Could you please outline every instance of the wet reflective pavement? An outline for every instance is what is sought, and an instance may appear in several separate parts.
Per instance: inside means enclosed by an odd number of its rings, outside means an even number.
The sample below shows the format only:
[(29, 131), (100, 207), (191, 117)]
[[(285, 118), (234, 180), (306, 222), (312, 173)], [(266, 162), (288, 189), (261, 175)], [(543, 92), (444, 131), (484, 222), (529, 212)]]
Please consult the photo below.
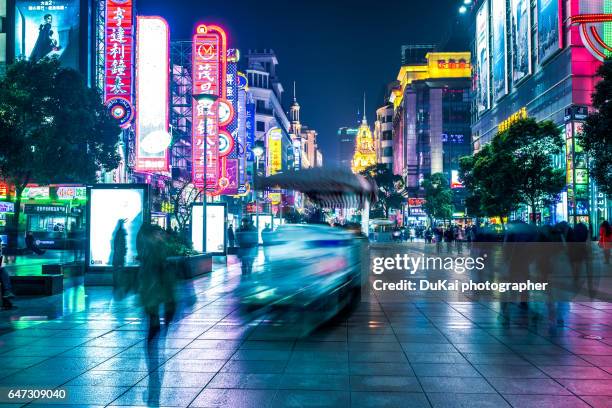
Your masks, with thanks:
[[(559, 306), (563, 311), (563, 324), (550, 327), (545, 304), (533, 303), (526, 309), (512, 303), (509, 323), (500, 317), (500, 303), (439, 302), (365, 303), (309, 334), (301, 337), (295, 326), (266, 311), (247, 312), (239, 307), (233, 291), (240, 280), (240, 268), (232, 257), (228, 267), (216, 263), (214, 273), (194, 281), (195, 299), (184, 303), (179, 318), (151, 348), (146, 348), (146, 321), (134, 297), (115, 302), (109, 288), (70, 287), (62, 296), (17, 301), (18, 310), (0, 312), (1, 329), (6, 333), (0, 336), (0, 389), (25, 388), (57, 388), (67, 390), (67, 398), (61, 401), (36, 400), (27, 405), (46, 406), (299, 407), (608, 407), (612, 406), (612, 303), (567, 303)], [(184, 287), (181, 294), (188, 299), (192, 288)]]

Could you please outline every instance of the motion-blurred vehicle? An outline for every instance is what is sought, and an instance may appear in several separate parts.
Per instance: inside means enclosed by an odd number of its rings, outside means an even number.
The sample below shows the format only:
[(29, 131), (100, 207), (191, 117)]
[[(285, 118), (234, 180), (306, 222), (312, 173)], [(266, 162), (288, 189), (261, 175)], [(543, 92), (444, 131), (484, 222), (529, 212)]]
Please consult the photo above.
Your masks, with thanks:
[[(367, 264), (367, 240), (363, 233), (368, 225), (367, 218), (361, 227), (351, 228), (333, 227), (323, 223), (300, 224), (285, 224), (269, 235), (266, 245), (267, 258), (263, 267), (243, 279), (236, 291), (242, 304), (249, 307), (268, 307), (281, 310), (286, 318), (298, 320), (307, 331), (330, 319), (360, 297), (362, 257)], [(294, 172), (274, 175), (257, 181), (258, 188), (277, 188), (301, 191), (314, 203), (323, 208), (368, 208), (369, 203), (376, 200), (376, 185), (366, 179), (347, 170), (335, 169), (312, 168)]]
[(244, 305), (261, 307), (266, 306), (281, 307), (287, 309), (315, 311), (321, 321), (327, 320), (358, 298), (361, 285), (361, 255), (360, 247), (365, 238), (360, 238), (353, 232), (341, 228), (324, 225), (301, 224), (286, 224), (278, 227), (276, 231), (270, 234), (266, 249), (269, 255), (264, 267), (242, 283), (238, 292)]

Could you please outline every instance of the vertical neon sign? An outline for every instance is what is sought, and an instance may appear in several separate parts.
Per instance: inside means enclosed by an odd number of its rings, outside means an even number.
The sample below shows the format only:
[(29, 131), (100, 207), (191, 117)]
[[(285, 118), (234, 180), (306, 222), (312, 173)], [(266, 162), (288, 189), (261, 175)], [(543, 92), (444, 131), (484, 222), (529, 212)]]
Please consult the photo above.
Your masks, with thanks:
[[(192, 61), (192, 74), (193, 94), (211, 94), (225, 99), (226, 77), (226, 61), (227, 45), (225, 32), (221, 28), (212, 25), (208, 26), (201, 24), (197, 28), (193, 38)], [(204, 118), (205, 112), (202, 105), (200, 105), (194, 100), (192, 106), (192, 169), (193, 183), (199, 188), (204, 189), (204, 172), (206, 172), (206, 191), (216, 191), (219, 179), (219, 101), (215, 102), (208, 111), (207, 117), (206, 142), (204, 138)], [(204, 143), (207, 143), (207, 156), (204, 160)]]
[(136, 62), (136, 124), (135, 128), (136, 138), (136, 171), (168, 171), (167, 149), (170, 142), (168, 131), (169, 114), (168, 110), (169, 40), (169, 30), (166, 21), (160, 17), (152, 17), (138, 16)]
[(121, 127), (128, 127), (133, 115), (132, 103), (133, 61), (134, 44), (133, 31), (133, 7), (132, 0), (106, 0), (105, 40), (105, 67), (104, 100), (114, 118), (119, 121)]

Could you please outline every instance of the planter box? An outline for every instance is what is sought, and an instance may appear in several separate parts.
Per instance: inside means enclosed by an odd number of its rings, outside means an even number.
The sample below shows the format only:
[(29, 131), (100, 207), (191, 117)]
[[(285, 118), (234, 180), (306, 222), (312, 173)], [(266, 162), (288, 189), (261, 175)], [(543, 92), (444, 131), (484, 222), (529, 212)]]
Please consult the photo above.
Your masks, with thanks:
[(30, 296), (39, 295), (46, 296), (58, 294), (63, 292), (63, 275), (59, 274), (55, 274), (51, 275), (16, 276), (11, 276), (11, 283), (13, 291), (16, 295), (25, 296)]
[(202, 254), (204, 255), (199, 255), (179, 257), (167, 257), (168, 267), (174, 269), (177, 276), (181, 279), (188, 279), (208, 273), (212, 272), (212, 255)]

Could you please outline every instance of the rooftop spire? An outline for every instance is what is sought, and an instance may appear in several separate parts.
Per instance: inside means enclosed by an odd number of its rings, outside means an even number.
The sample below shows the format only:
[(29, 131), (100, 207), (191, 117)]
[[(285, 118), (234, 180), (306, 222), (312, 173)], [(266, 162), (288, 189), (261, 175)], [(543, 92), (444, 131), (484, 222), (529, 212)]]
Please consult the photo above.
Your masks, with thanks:
[(367, 124), (366, 111), (366, 95), (364, 91), (363, 98), (363, 115), (362, 122), (363, 124)]
[(293, 99), (294, 103), (297, 102), (296, 97), (296, 83), (297, 82), (293, 81)]

